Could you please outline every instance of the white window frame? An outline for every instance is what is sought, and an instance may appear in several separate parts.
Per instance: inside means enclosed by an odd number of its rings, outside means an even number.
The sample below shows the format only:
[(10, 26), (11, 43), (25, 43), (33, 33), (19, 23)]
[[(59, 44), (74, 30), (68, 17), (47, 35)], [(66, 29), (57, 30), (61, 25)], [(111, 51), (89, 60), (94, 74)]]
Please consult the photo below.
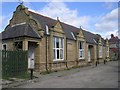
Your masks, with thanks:
[[(84, 59), (85, 58), (84, 55), (85, 57), (84, 50), (84, 41), (79, 41), (78, 47), (79, 45), (78, 50), (79, 48), (79, 59)], [(81, 46), (82, 44), (82, 49), (80, 49), (80, 43), (82, 43)], [(82, 57), (80, 57), (81, 55), (82, 52)]]
[[(53, 37), (53, 57), (55, 54), (55, 58), (53, 58), (53, 61), (63, 61), (64, 59), (64, 39), (60, 37)], [(61, 44), (60, 43), (62, 39), (63, 44), (62, 42), (63, 46), (63, 47), (56, 48), (56, 39), (60, 40), (59, 41), (59, 47)], [(59, 59), (57, 59), (57, 50), (59, 50)], [(60, 51), (62, 50), (63, 51), (63, 55), (61, 56), (63, 56), (61, 60), (61, 58), (60, 55), (61, 57), (60, 53), (61, 55)], [(55, 42), (55, 46), (54, 48), (54, 44)], [(55, 53), (54, 55), (54, 51), (55, 49)]]
[(106, 56), (109, 57), (109, 47), (107, 45), (106, 50)]
[(102, 58), (102, 46), (99, 46), (99, 58)]
[[(5, 43), (3, 44), (2, 45), (2, 50), (7, 50), (7, 44)], [(4, 45), (6, 45), (6, 49), (4, 49)]]

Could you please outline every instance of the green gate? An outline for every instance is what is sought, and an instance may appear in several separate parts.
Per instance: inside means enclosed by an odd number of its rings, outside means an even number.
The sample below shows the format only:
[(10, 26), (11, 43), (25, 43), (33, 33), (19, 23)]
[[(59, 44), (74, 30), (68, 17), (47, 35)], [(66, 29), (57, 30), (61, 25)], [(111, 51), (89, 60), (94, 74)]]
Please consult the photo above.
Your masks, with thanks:
[(113, 61), (118, 59), (118, 53), (116, 52), (111, 52), (110, 57), (112, 61), (113, 59)]
[(27, 74), (28, 60), (28, 56), (27, 51), (21, 51), (23, 50), (17, 51), (8, 51), (2, 50), (2, 77), (4, 78), (8, 77), (6, 78), (13, 77), (23, 76)]

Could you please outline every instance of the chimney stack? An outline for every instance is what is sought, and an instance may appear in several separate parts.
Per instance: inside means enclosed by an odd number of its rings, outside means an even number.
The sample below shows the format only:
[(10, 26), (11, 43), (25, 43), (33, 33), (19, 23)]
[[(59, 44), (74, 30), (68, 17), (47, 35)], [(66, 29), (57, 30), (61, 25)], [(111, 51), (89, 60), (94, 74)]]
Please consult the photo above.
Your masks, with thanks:
[(115, 35), (111, 34), (111, 38), (115, 37), (113, 36)]

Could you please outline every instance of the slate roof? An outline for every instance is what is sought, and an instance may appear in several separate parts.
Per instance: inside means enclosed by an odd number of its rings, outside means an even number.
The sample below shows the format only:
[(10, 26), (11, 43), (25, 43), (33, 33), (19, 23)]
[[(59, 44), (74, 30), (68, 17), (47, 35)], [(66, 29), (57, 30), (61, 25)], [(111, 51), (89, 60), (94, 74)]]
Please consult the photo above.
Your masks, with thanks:
[[(27, 24), (23, 24), (25, 25), (20, 25), (12, 27), (7, 27), (7, 28), (6, 30), (2, 32), (2, 39), (7, 39), (11, 38), (24, 36), (36, 38), (41, 38), (39, 34), (33, 29), (31, 25)], [(65, 33), (67, 39), (75, 40), (74, 39), (74, 38), (71, 33), (71, 32), (76, 36), (79, 31), (82, 30), (83, 32), (83, 36), (84, 34), (87, 43), (96, 44), (97, 44), (97, 41), (98, 35), (92, 33), (81, 29), (70, 25), (66, 24), (62, 22), (61, 21), (61, 25)], [(46, 24), (49, 28), (55, 27), (54, 26), (56, 23), (58, 21), (53, 19), (42, 15), (31, 11), (29, 11), (29, 13), (33, 18), (39, 22), (42, 27), (42, 28), (46, 33), (46, 26), (45, 28)]]
[(106, 43), (106, 39), (105, 41), (102, 37), (102, 43), (105, 47)]
[(66, 35), (67, 38), (73, 40), (74, 40), (74, 38), (71, 33), (72, 31), (73, 33), (76, 37), (77, 33), (81, 30), (80, 29), (70, 25), (63, 23), (61, 23), (64, 31)]
[[(31, 11), (29, 11), (30, 15), (32, 15), (32, 17), (38, 21), (41, 25), (44, 30), (46, 29), (45, 26), (46, 25), (48, 25), (49, 28), (53, 27), (56, 23), (58, 21), (53, 19), (42, 15)], [(66, 24), (62, 22), (61, 23), (62, 27), (66, 35), (66, 38), (74, 40), (73, 35), (72, 37), (71, 32), (73, 32), (75, 36), (79, 31), (80, 29), (70, 25)]]
[(97, 35), (87, 31), (83, 30), (83, 33), (85, 37), (86, 42), (92, 44), (98, 44), (98, 36)]
[(46, 17), (37, 13), (35, 13), (31, 11), (29, 11), (30, 15), (33, 15), (31, 16), (41, 24), (43, 30), (44, 29), (45, 31), (45, 25), (48, 25), (48, 27), (52, 27), (55, 23), (57, 21), (48, 17)]
[[(61, 25), (66, 35), (66, 38), (69, 39), (74, 40), (73, 36), (72, 36), (71, 32), (73, 32), (74, 35), (78, 35), (76, 34), (81, 30), (82, 30), (85, 37), (87, 43), (96, 44), (97, 44), (97, 40), (98, 36), (97, 35), (87, 31), (81, 29), (70, 25), (66, 24), (62, 22), (61, 21)], [(32, 15), (32, 17), (38, 21), (41, 25), (44, 30), (45, 30), (45, 25), (48, 25), (49, 28), (54, 26), (56, 22), (57, 21), (53, 19), (42, 15), (31, 11), (28, 12)]]
[(37, 33), (39, 32), (37, 32), (33, 29), (31, 25), (27, 24), (21, 24), (23, 25), (18, 25), (13, 27), (9, 27), (9, 28), (2, 32), (2, 39), (9, 39), (19, 37), (24, 37), (22, 36), (29, 37), (36, 38), (40, 39), (41, 38), (39, 34)]
[(111, 37), (109, 40), (109, 42), (115, 44), (113, 43), (118, 43), (119, 40), (120, 42), (120, 39), (117, 37)]

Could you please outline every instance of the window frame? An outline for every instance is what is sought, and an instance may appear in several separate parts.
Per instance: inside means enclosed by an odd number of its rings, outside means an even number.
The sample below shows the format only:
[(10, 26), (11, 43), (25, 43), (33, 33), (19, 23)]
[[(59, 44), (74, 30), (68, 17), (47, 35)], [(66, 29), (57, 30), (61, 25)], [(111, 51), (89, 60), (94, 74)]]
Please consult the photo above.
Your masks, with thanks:
[[(53, 61), (63, 61), (64, 59), (64, 38), (60, 37), (58, 37), (54, 36), (53, 39)], [(58, 49), (57, 46), (56, 42), (57, 44), (56, 39), (58, 39), (59, 43), (58, 47), (59, 45)], [(58, 57), (57, 54), (57, 50), (59, 53), (59, 58), (56, 57)], [(63, 52), (61, 56), (61, 50)], [(62, 59), (61, 57), (62, 55)], [(62, 44), (61, 45), (61, 43), (62, 43)]]
[(23, 50), (23, 41), (15, 41), (14, 44), (15, 50)]
[[(79, 55), (78, 56), (80, 60), (83, 59), (85, 59), (85, 52), (84, 54), (85, 50), (84, 46), (85, 42), (83, 41), (79, 41), (78, 46)], [(80, 43), (82, 43), (82, 49), (80, 49)], [(80, 57), (81, 55), (82, 52), (82, 57)]]

